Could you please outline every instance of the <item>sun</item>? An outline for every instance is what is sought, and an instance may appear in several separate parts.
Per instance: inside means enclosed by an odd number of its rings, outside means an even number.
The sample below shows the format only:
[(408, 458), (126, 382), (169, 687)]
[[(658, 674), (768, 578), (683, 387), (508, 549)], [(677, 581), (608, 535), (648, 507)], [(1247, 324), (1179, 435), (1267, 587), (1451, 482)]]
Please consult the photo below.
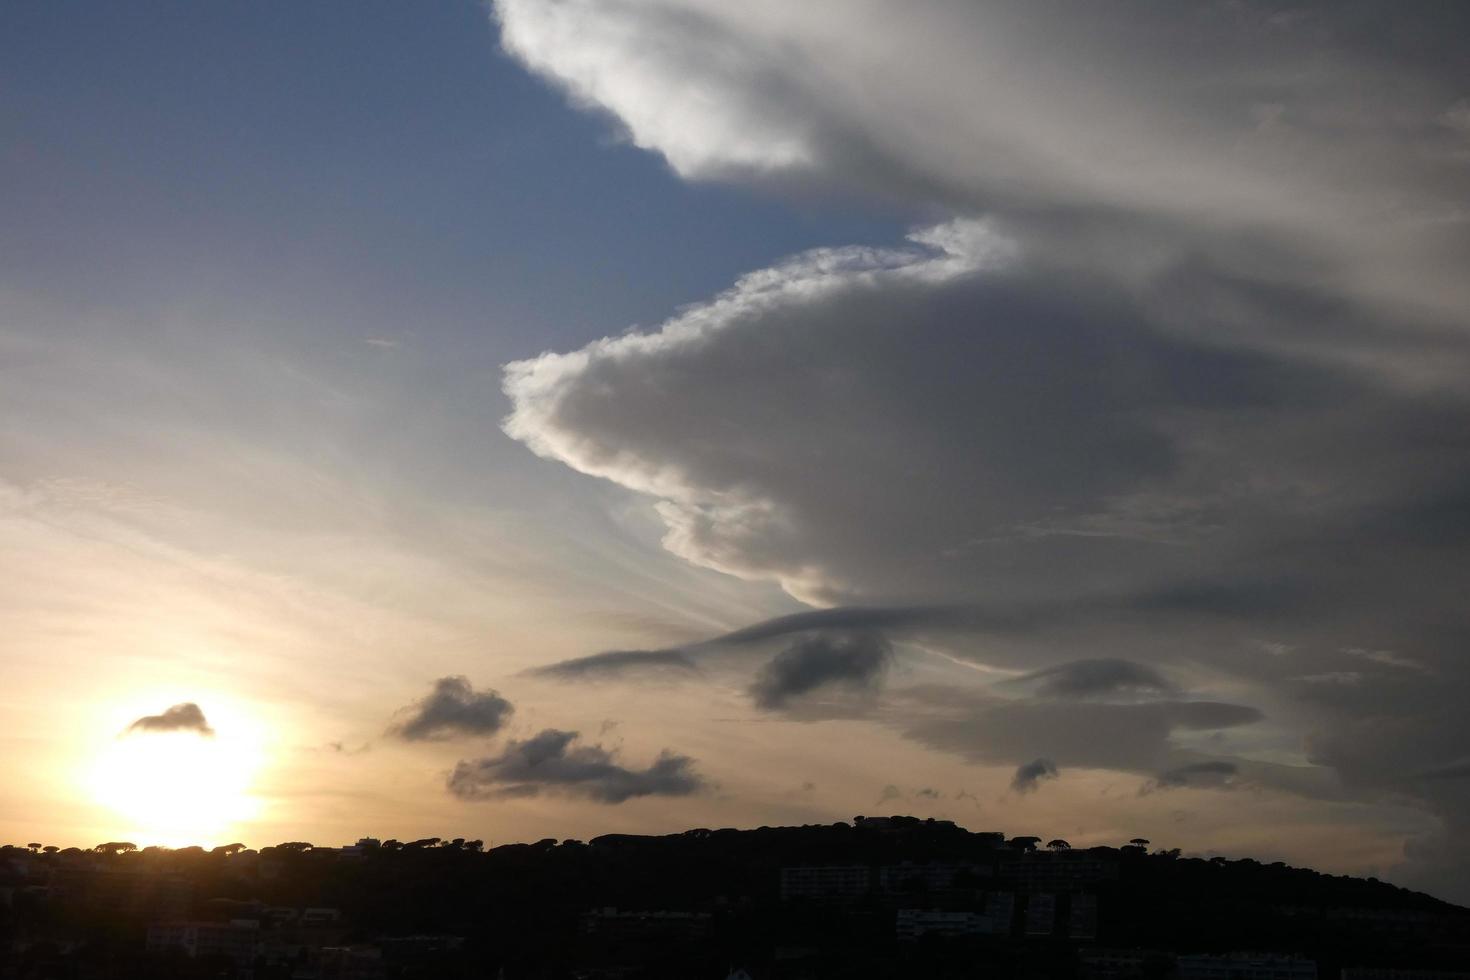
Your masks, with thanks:
[(98, 754), (90, 779), (91, 797), (118, 817), (118, 834), (141, 845), (156, 844), (173, 847), (227, 843), (237, 825), (254, 817), (259, 811), (259, 799), (251, 792), (261, 756), (258, 743), (245, 732), (216, 723), (216, 734), (206, 735), (191, 731), (123, 731)]

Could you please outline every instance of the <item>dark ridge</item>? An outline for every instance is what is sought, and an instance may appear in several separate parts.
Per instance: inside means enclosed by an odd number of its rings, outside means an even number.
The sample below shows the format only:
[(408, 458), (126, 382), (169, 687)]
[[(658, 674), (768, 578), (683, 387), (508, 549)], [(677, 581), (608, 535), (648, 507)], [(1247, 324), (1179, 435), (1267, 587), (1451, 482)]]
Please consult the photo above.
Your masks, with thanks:
[(464, 839), (364, 840), (344, 849), (289, 842), (255, 851), (239, 845), (171, 850), (111, 842), (89, 849), (0, 847), (0, 978), (247, 978), (251, 980), (389, 980), (393, 978), (724, 978), (737, 966), (754, 980), (838, 977), (1121, 977), (1262, 976), (1353, 980), (1378, 976), (1364, 969), (1450, 970), (1470, 961), (1470, 911), (1388, 883), (1242, 859), (1191, 857), (1138, 840), (1116, 847), (1071, 848), (1064, 840), (972, 832), (948, 822), (893, 815), (828, 825), (694, 830), (663, 836), (610, 834), (583, 841), (549, 839), (490, 847)]

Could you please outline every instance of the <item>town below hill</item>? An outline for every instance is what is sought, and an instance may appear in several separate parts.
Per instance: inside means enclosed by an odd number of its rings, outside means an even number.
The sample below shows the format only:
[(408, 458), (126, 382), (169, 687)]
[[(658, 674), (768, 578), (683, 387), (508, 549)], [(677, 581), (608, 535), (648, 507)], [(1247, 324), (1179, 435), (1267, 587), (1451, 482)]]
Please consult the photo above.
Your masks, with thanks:
[(406, 842), (365, 838), (346, 848), (289, 842), (270, 847), (142, 848), (119, 840), (85, 850), (33, 844), (0, 848), (0, 980), (96, 980), (224, 978), (231, 980), (359, 980), (493, 978), (508, 980), (797, 980), (827, 978), (1178, 978), (1186, 980), (1470, 980), (1470, 911), (1387, 883), (1246, 860), (1190, 858), (1137, 839), (1117, 847), (1071, 848), (1066, 841), (973, 832), (948, 822), (893, 815), (825, 825), (689, 831), (667, 836), (619, 835), (484, 848), (481, 841), (428, 839)]

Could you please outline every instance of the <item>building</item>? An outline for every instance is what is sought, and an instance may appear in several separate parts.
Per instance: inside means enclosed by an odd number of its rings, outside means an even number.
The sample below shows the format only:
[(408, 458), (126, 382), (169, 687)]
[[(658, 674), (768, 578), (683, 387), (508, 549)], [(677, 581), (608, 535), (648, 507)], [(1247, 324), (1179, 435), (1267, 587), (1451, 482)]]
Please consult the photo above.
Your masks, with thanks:
[(1267, 953), (1233, 953), (1226, 955), (1181, 955), (1176, 958), (1176, 977), (1180, 980), (1318, 980), (1315, 961), (1287, 955)]
[(1051, 935), (1055, 929), (1057, 906), (1056, 895), (1043, 893), (1029, 896), (1025, 914), (1025, 931), (1027, 935), (1034, 936)]
[(870, 867), (863, 865), (843, 865), (839, 866), (803, 866), (782, 868), (780, 872), (780, 896), (783, 901), (797, 899), (840, 900), (851, 900), (863, 897), (871, 893), (873, 876)]
[(1079, 976), (1085, 980), (1113, 980), (1137, 977), (1143, 972), (1146, 963), (1166, 963), (1173, 958), (1161, 952), (1138, 949), (1116, 949), (1100, 947), (1090, 947), (1080, 951), (1079, 957), (1080, 965)]
[(238, 965), (248, 964), (257, 954), (260, 943), (260, 925), (256, 920), (234, 920), (227, 922), (174, 922), (154, 924), (147, 929), (146, 946), (149, 953), (164, 954), (176, 951), (190, 958), (226, 957)]
[(1449, 970), (1378, 967), (1346, 967), (1341, 972), (1341, 980), (1470, 980), (1470, 972)]
[(1007, 855), (999, 862), (998, 873), (1005, 880), (1015, 885), (1018, 891), (1029, 893), (1045, 892), (1062, 893), (1077, 891), (1103, 880), (1117, 879), (1119, 872), (1117, 861), (1107, 857), (1098, 856), (1088, 851), (1039, 851)]
[(988, 931), (989, 921), (977, 913), (906, 908), (897, 910), (895, 925), (895, 936), (901, 941), (914, 941), (925, 935), (934, 935), (952, 937), (980, 935)]
[(1070, 905), (1067, 918), (1067, 933), (1069, 938), (1090, 940), (1097, 938), (1098, 926), (1098, 899), (1096, 895), (1076, 894), (1070, 896)]
[(382, 951), (374, 947), (343, 946), (339, 947), (324, 947), (314, 951), (312, 957), (321, 980), (381, 980), (387, 975)]
[(1417, 939), (1432, 942), (1447, 941), (1460, 945), (1470, 928), (1470, 918), (1462, 913), (1449, 913), (1424, 910), (1344, 907), (1323, 909), (1313, 907), (1283, 906), (1278, 910), (1290, 916), (1309, 919), (1358, 934), (1368, 934), (1406, 939)]
[(637, 911), (619, 910), (613, 906), (591, 910), (582, 917), (582, 930), (585, 935), (621, 941), (654, 940), (673, 941), (702, 939), (709, 934), (711, 925), (710, 913), (679, 911)]
[(954, 898), (973, 895), (993, 875), (991, 866), (964, 862), (930, 862), (922, 863), (905, 862), (881, 867), (878, 874), (878, 888), (886, 894), (926, 895), (938, 898)]
[(1014, 893), (997, 891), (986, 893), (983, 905), (983, 914), (990, 924), (991, 934), (1010, 934), (1015, 913), (1015, 897)]

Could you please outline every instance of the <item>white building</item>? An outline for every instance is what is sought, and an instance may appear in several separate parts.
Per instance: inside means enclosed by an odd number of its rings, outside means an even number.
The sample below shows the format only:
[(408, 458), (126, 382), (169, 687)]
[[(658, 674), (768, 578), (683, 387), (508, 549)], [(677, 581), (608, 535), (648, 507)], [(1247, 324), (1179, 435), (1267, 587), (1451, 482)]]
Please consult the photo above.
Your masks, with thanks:
[(1095, 939), (1098, 931), (1098, 899), (1096, 895), (1078, 894), (1072, 895), (1068, 917), (1068, 937), (1074, 939)]
[(913, 941), (925, 935), (954, 936), (979, 935), (986, 931), (988, 923), (982, 915), (970, 912), (953, 912), (912, 908), (898, 910), (895, 925), (895, 935), (899, 940)]
[(802, 898), (817, 899), (852, 899), (868, 895), (872, 889), (872, 872), (866, 865), (844, 866), (803, 866), (782, 868), (780, 874), (780, 895), (783, 900)]
[(149, 927), (146, 942), (148, 951), (154, 953), (178, 951), (191, 958), (224, 956), (237, 963), (247, 963), (257, 955), (260, 943), (260, 922), (253, 920), (233, 920), (228, 922), (180, 922), (155, 924)]
[(904, 862), (896, 865), (887, 865), (880, 868), (878, 879), (881, 890), (892, 893), (911, 892), (917, 891), (937, 895), (959, 892), (972, 892), (980, 886), (980, 879), (989, 879), (992, 873), (991, 866), (964, 862), (928, 862), (922, 863)]
[(1176, 976), (1181, 980), (1318, 980), (1315, 961), (1291, 956), (1266, 953), (1233, 953), (1226, 955), (1183, 955), (1176, 958)]
[(1010, 892), (995, 891), (986, 894), (984, 902), (984, 914), (990, 925), (990, 933), (995, 934), (1009, 934), (1015, 911), (1015, 895)]
[(1057, 903), (1055, 894), (1034, 894), (1029, 897), (1026, 909), (1025, 920), (1025, 930), (1027, 935), (1049, 935), (1054, 931)]
[(1470, 972), (1449, 970), (1401, 968), (1385, 967), (1346, 967), (1341, 972), (1341, 980), (1470, 980)]
[(1129, 949), (1091, 948), (1081, 951), (1080, 958), (1082, 967), (1081, 976), (1090, 980), (1112, 980), (1112, 978), (1133, 976), (1141, 972), (1144, 963), (1150, 954), (1142, 950)]

